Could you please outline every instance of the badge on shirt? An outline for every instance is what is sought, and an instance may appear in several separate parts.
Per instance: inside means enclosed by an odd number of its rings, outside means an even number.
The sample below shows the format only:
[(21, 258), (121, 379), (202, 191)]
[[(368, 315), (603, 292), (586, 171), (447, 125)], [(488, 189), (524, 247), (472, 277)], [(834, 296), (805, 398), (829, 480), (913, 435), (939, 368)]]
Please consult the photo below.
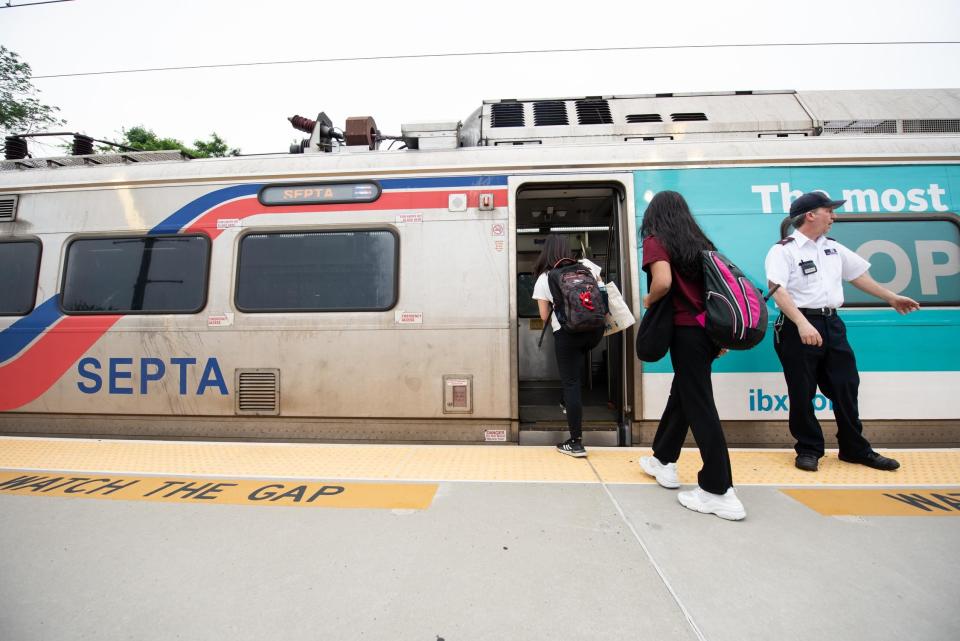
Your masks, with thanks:
[(825, 248), (824, 251), (825, 255), (836, 255), (838, 254), (838, 250), (834, 248)]
[(818, 271), (815, 262), (809, 260), (799, 262), (799, 267), (800, 267), (804, 275), (810, 275), (815, 273)]

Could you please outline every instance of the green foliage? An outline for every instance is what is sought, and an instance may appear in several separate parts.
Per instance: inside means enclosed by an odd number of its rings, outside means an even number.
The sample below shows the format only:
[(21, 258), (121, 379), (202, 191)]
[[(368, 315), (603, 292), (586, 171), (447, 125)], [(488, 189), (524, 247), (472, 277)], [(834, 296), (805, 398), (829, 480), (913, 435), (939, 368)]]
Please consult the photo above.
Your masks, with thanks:
[(38, 93), (31, 83), (31, 69), (29, 64), (21, 61), (16, 53), (0, 44), (0, 131), (5, 134), (16, 133), (29, 133), (43, 128), (61, 125), (64, 121), (55, 116), (59, 108), (43, 104), (34, 96)]
[[(196, 139), (191, 148), (179, 140), (172, 138), (163, 138), (141, 125), (122, 130), (123, 137), (117, 143), (145, 151), (180, 150), (195, 158), (234, 156), (240, 155), (240, 150), (236, 148), (229, 148), (226, 142), (215, 133), (212, 133), (209, 140)], [(101, 151), (114, 151), (109, 147), (101, 147)]]

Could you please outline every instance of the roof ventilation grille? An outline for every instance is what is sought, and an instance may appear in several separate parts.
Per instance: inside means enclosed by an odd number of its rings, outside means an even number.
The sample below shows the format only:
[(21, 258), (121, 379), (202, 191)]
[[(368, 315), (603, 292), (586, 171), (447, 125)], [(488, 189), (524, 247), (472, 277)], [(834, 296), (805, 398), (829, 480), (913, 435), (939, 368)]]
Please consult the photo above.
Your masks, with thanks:
[(708, 121), (708, 119), (704, 112), (682, 112), (680, 113), (675, 113), (671, 114), (672, 121), (677, 122)]
[(547, 126), (568, 125), (569, 122), (566, 109), (566, 105), (564, 101), (541, 101), (534, 103), (534, 114), (535, 126)]
[(491, 109), (492, 125), (493, 128), (509, 127), (524, 127), (524, 122), (523, 103), (517, 102), (502, 102), (493, 104)]
[(882, 120), (873, 120), (864, 119), (860, 120), (838, 120), (824, 121), (823, 134), (893, 134), (897, 133), (897, 121), (892, 119)]
[(903, 133), (960, 133), (960, 119), (908, 119), (903, 121)]
[(662, 118), (660, 114), (629, 114), (627, 117), (627, 122), (632, 124), (643, 123), (659, 123), (663, 122)]
[(576, 108), (579, 125), (608, 124), (612, 124), (612, 117), (608, 102), (602, 99), (582, 99), (576, 101)]
[(16, 219), (16, 215), (18, 196), (0, 196), (0, 222), (11, 222)]

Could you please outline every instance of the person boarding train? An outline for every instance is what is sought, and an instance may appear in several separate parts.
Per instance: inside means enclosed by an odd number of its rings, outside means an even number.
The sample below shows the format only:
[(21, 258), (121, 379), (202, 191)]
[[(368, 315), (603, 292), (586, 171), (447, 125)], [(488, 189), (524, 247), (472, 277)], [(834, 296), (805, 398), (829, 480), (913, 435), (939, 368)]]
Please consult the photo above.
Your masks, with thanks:
[(704, 312), (704, 283), (701, 251), (717, 249), (698, 225), (682, 195), (673, 191), (661, 191), (652, 198), (644, 214), (641, 229), (643, 256), (642, 267), (652, 275), (650, 288), (643, 301), (644, 307), (649, 307), (672, 291), (673, 333), (669, 351), (674, 374), (668, 399), (653, 441), (653, 456), (640, 458), (638, 462), (643, 471), (665, 488), (674, 489), (680, 486), (676, 466), (688, 429), (692, 431), (703, 461), (696, 488), (678, 493), (678, 500), (684, 507), (702, 513), (711, 513), (728, 520), (742, 520), (747, 513), (734, 488), (730, 458), (712, 389), (712, 363), (723, 351), (715, 344), (696, 317)]
[[(765, 260), (766, 276), (780, 314), (776, 322), (774, 347), (782, 365), (789, 396), (789, 428), (796, 441), (796, 468), (814, 472), (824, 452), (823, 432), (814, 412), (813, 401), (818, 385), (825, 396), (832, 401), (838, 429), (839, 460), (889, 471), (898, 469), (899, 463), (874, 451), (864, 435), (858, 409), (859, 376), (854, 353), (847, 340), (845, 325), (836, 312), (844, 303), (842, 282), (846, 280), (859, 289), (886, 302), (902, 315), (919, 309), (919, 304), (911, 298), (895, 294), (877, 283), (868, 273), (870, 263), (851, 250), (826, 235), (836, 218), (834, 210), (846, 200), (832, 200), (820, 191), (804, 194), (791, 204), (790, 213), (781, 226), (781, 240), (769, 250)], [(786, 234), (789, 224), (796, 228), (790, 235)]]
[[(602, 341), (604, 330), (602, 325), (592, 331), (572, 332), (562, 326), (554, 310), (554, 296), (549, 283), (550, 270), (565, 262), (572, 262), (573, 256), (566, 237), (555, 233), (548, 236), (534, 266), (534, 272), (537, 276), (532, 296), (537, 301), (540, 317), (545, 323), (549, 322), (553, 331), (555, 354), (563, 388), (563, 400), (570, 438), (556, 446), (559, 452), (578, 458), (586, 457), (587, 453), (582, 443), (582, 371), (585, 356)], [(578, 262), (588, 269), (598, 284), (602, 285), (600, 267), (583, 256)]]

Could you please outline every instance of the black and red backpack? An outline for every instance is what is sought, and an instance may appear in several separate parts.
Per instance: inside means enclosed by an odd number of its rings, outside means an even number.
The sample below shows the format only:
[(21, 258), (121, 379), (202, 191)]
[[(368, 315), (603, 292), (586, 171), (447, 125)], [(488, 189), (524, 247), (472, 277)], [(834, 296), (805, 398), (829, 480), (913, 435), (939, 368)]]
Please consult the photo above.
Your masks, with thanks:
[(564, 258), (557, 262), (548, 273), (548, 283), (553, 299), (553, 310), (562, 328), (571, 333), (590, 332), (605, 327), (605, 316), (608, 310), (605, 295), (591, 270), (585, 265), (570, 258)]

